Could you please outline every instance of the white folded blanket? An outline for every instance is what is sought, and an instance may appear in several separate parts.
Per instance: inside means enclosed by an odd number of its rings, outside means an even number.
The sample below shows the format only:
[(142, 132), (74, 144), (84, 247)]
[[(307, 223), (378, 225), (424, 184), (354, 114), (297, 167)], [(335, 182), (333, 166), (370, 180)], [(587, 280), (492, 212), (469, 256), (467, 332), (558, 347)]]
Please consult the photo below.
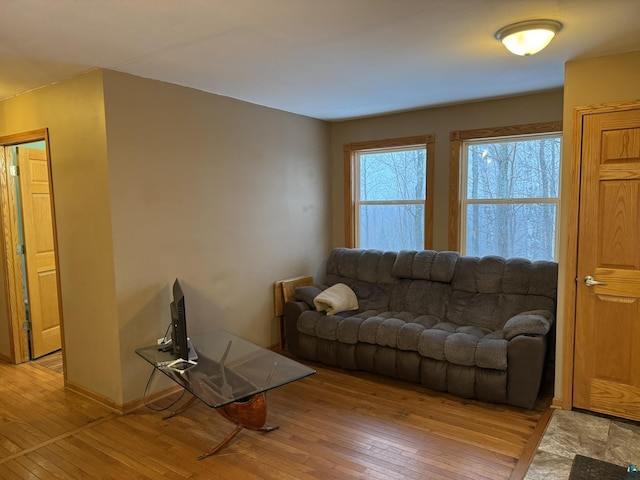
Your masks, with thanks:
[(326, 311), (327, 315), (333, 315), (340, 312), (345, 311), (357, 310), (359, 308), (356, 295), (350, 287), (342, 283), (337, 283), (317, 295), (313, 300), (316, 310), (320, 312)]

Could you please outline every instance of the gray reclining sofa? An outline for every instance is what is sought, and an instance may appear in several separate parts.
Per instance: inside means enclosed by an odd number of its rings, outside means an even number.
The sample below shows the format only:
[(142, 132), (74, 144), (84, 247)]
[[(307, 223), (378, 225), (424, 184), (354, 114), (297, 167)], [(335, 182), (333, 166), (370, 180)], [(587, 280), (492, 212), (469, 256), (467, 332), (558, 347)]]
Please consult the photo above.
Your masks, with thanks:
[[(298, 288), (294, 300), (285, 305), (285, 339), (289, 351), (303, 358), (349, 369), (367, 371), (419, 383), (433, 390), (448, 392), (463, 397), (533, 409), (538, 394), (548, 350), (553, 341), (557, 283), (557, 264), (549, 261), (531, 261), (520, 258), (505, 259), (497, 256), (467, 257), (454, 252), (420, 251), (385, 252), (370, 250), (337, 248), (332, 251), (327, 261), (325, 284)], [(358, 309), (329, 315), (314, 308), (314, 298), (328, 287), (339, 283), (348, 285), (357, 296)]]

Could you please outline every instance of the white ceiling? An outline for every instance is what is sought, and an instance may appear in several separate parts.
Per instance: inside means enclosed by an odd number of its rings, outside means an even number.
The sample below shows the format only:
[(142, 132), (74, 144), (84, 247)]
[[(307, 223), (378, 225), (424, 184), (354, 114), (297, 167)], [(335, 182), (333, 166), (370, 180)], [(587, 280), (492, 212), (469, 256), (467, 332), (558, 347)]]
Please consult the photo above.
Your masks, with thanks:
[[(569, 60), (640, 50), (640, 0), (0, 0), (0, 99), (58, 81), (98, 66), (190, 87), (320, 119), (335, 120), (560, 88), (563, 83), (564, 63)], [(493, 35), (499, 28), (515, 21), (547, 17), (562, 22), (564, 27), (547, 49), (533, 57), (518, 57), (508, 53)]]

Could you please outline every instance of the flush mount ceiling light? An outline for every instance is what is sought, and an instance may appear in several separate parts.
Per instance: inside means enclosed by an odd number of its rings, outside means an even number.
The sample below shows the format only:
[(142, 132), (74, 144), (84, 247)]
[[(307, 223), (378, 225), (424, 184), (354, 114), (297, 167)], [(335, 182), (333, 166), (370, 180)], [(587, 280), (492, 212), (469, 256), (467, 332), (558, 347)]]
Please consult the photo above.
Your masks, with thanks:
[(516, 55), (525, 56), (532, 55), (542, 50), (548, 45), (555, 35), (562, 27), (562, 23), (552, 20), (530, 20), (512, 24), (502, 28), (496, 32), (495, 37), (502, 42), (507, 49)]

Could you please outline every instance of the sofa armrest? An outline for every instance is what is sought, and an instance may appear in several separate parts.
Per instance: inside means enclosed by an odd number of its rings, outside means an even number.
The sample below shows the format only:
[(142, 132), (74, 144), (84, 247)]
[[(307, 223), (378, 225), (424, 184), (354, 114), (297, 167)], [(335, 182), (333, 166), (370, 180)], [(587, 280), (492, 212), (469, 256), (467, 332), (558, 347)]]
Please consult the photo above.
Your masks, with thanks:
[(503, 330), (506, 339), (509, 340), (519, 335), (540, 336), (546, 335), (549, 331), (554, 320), (554, 314), (547, 310), (535, 310), (521, 313), (510, 318), (504, 325)]
[(310, 285), (296, 288), (294, 294), (294, 300), (297, 302), (303, 302), (312, 309), (315, 309), (314, 303), (313, 299), (325, 289), (320, 286), (314, 285)]
[(520, 407), (528, 409), (534, 408), (543, 376), (548, 341), (548, 337), (544, 335), (529, 336), (525, 335), (518, 335), (508, 342), (507, 361), (507, 403)]

